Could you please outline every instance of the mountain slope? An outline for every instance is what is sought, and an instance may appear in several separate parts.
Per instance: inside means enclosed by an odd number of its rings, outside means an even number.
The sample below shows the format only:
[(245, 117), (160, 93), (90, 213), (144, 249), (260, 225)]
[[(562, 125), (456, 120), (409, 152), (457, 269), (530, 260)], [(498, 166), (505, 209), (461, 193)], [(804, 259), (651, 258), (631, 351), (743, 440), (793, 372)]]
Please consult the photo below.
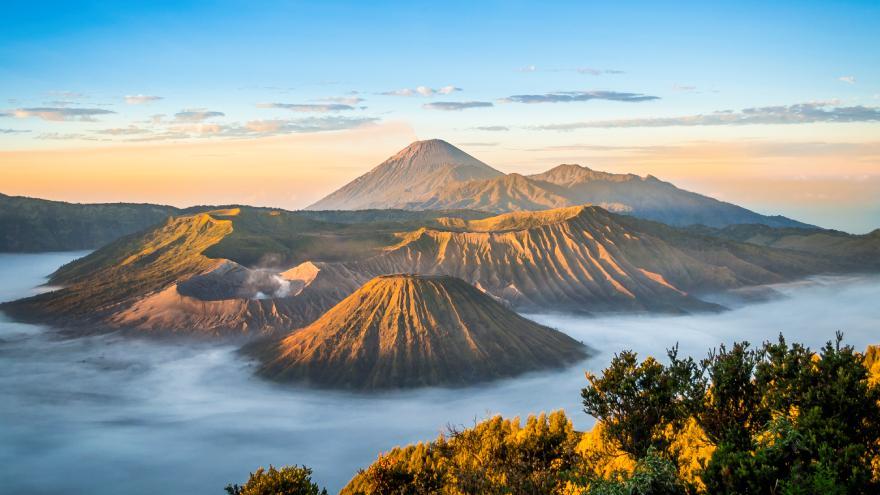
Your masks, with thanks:
[(15, 315), (37, 317), (57, 322), (80, 318), (94, 322), (111, 313), (130, 300), (162, 289), (170, 285), (216, 267), (219, 261), (206, 258), (202, 252), (232, 232), (232, 222), (222, 217), (236, 215), (237, 211), (205, 213), (169, 219), (164, 225), (153, 230), (123, 238), (85, 257), (60, 268), (50, 279), (52, 284), (63, 286), (61, 289), (5, 304), (3, 309)]
[(479, 220), (447, 219), (444, 227), (425, 228), (403, 235), (400, 243), (378, 255), (355, 262), (315, 264), (318, 272), (305, 285), (303, 292), (322, 291), (322, 287), (346, 288), (350, 290), (374, 276), (390, 273), (442, 274), (460, 278), (521, 311), (564, 311), (587, 312), (624, 311), (693, 311), (719, 308), (699, 299), (700, 294), (754, 285), (780, 282), (814, 273), (839, 269), (842, 265), (830, 259), (821, 259), (808, 254), (772, 249), (699, 235), (655, 223), (613, 214), (599, 207), (582, 206), (535, 212), (517, 212)]
[[(301, 274), (292, 271), (287, 279), (281, 268), (311, 260), (319, 262), (356, 260), (374, 255), (400, 241), (394, 233), (437, 222), (436, 217), (444, 212), (411, 212), (396, 210), (357, 213), (331, 212), (302, 213), (260, 208), (241, 207), (215, 210), (172, 218), (156, 228), (122, 238), (57, 270), (50, 278), (49, 284), (62, 289), (2, 305), (3, 310), (19, 318), (90, 331), (108, 328), (133, 328), (153, 332), (251, 335), (299, 327), (312, 321), (352, 291), (326, 287), (320, 292), (299, 293), (304, 284), (296, 279)], [(480, 217), (476, 212), (463, 212), (467, 218)], [(334, 223), (321, 218), (347, 222)]]
[(462, 184), (457, 183), (446, 186), (430, 199), (413, 206), (425, 209), (457, 209), (461, 204), (463, 209), (474, 209), (497, 213), (522, 210), (542, 210), (569, 206), (570, 202), (566, 197), (549, 190), (521, 175), (513, 173), (489, 179), (470, 181)]
[(309, 206), (307, 210), (352, 210), (376, 208), (399, 208), (413, 202), (423, 201), (431, 197), (435, 191), (450, 184), (494, 177), (503, 174), (443, 140), (434, 139), (413, 143), (365, 174), (319, 201)]
[[(393, 222), (384, 212), (377, 223), (328, 223), (301, 213), (252, 208), (218, 210), (173, 218), (161, 227), (123, 238), (58, 270), (49, 281), (64, 288), (2, 305), (3, 310), (18, 318), (93, 331), (100, 328), (131, 328), (151, 332), (187, 332), (205, 335), (253, 335), (284, 331), (306, 325), (376, 276), (398, 273), (454, 276), (472, 284), (491, 297), (521, 311), (614, 312), (684, 312), (721, 309), (701, 299), (704, 294), (791, 280), (816, 273), (877, 270), (880, 266), (853, 259), (848, 250), (819, 254), (757, 245), (616, 214), (592, 205), (540, 211), (514, 212), (486, 218), (416, 216)], [(373, 218), (373, 213), (324, 215), (320, 218)]]
[(467, 283), (451, 277), (429, 277), (409, 275), (390, 275), (374, 278), (331, 309), (315, 322), (277, 342), (258, 345), (251, 352), (263, 361), (258, 373), (275, 380), (298, 381), (325, 387), (367, 389), (466, 384), (519, 374), (528, 371), (562, 366), (586, 357), (586, 348), (566, 335), (528, 320), (507, 309)]
[(703, 225), (718, 227), (734, 224), (763, 224), (775, 227), (790, 227), (807, 228), (812, 226), (780, 216), (765, 216), (738, 206), (678, 188), (670, 183), (661, 181), (652, 176), (642, 177), (632, 174), (613, 174), (568, 164), (558, 166), (544, 173), (527, 176), (512, 174), (502, 177), (451, 185), (439, 190), (432, 198), (408, 206), (421, 209), (448, 208), (479, 209), (496, 213), (524, 210), (537, 210), (585, 204), (596, 204), (612, 211), (678, 226)]
[(0, 193), (0, 252), (37, 252), (94, 249), (121, 237), (161, 223), (179, 212), (176, 208), (160, 205), (121, 203), (93, 204), (81, 204), (5, 195)]
[(528, 177), (540, 183), (554, 185), (565, 189), (567, 198), (575, 204), (591, 203), (598, 204), (618, 203), (626, 206), (626, 211), (634, 216), (678, 226), (697, 224), (712, 226), (721, 226), (733, 224), (756, 223), (776, 227), (812, 227), (806, 224), (780, 216), (768, 216), (759, 214), (741, 207), (682, 189), (649, 175), (643, 178), (632, 174), (613, 174), (595, 171), (576, 165), (560, 165), (546, 172)]

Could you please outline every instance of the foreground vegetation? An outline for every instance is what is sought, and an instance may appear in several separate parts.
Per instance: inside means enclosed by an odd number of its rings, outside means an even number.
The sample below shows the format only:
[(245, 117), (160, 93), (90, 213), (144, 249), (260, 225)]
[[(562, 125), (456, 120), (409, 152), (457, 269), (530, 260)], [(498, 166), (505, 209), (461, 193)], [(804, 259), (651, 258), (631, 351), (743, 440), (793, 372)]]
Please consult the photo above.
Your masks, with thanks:
[[(681, 359), (675, 349), (670, 350), (665, 364), (651, 357), (640, 361), (634, 352), (620, 352), (600, 375), (587, 374), (588, 385), (582, 392), (584, 411), (598, 419), (593, 431), (578, 433), (562, 411), (530, 417), (524, 422), (494, 417), (465, 430), (454, 429), (434, 441), (398, 448), (383, 454), (368, 468), (359, 472), (343, 490), (342, 494), (571, 494), (609, 495), (626, 494), (868, 494), (880, 491), (880, 351), (874, 346), (862, 354), (843, 344), (840, 335), (817, 351), (799, 344), (789, 344), (781, 337), (756, 349), (744, 341), (714, 350), (703, 360)], [(305, 466), (254, 472), (245, 487), (230, 486), (227, 491), (238, 494), (314, 494), (319, 490)]]

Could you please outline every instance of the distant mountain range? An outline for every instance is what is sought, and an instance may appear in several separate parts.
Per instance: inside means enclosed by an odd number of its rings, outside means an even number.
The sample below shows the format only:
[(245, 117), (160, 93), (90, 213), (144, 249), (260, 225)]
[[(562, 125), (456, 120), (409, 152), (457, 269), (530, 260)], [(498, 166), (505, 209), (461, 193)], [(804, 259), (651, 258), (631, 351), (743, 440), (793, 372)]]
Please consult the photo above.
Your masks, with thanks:
[(775, 227), (791, 227), (808, 228), (813, 226), (784, 217), (762, 215), (738, 206), (685, 190), (651, 176), (641, 177), (631, 174), (617, 174), (595, 171), (578, 165), (564, 164), (536, 175), (503, 174), (445, 141), (435, 139), (415, 142), (373, 169), (307, 208), (311, 210), (351, 210), (375, 208), (438, 209), (473, 209), (498, 213), (526, 210), (540, 210), (585, 204), (594, 204), (612, 211), (678, 226), (701, 224), (712, 227), (721, 227), (733, 224), (762, 224)]
[[(785, 217), (761, 215), (741, 207), (684, 190), (650, 176), (599, 172), (577, 165), (562, 165), (536, 175), (504, 174), (445, 141), (435, 139), (415, 142), (364, 175), (307, 208), (306, 218), (354, 224), (366, 219), (379, 219), (388, 208), (412, 211), (411, 219), (433, 216), (417, 212), (441, 210), (472, 218), (514, 211), (535, 211), (587, 204), (598, 205), (610, 211), (679, 226), (700, 225), (717, 228), (740, 224), (759, 224), (773, 227), (810, 228), (814, 227)], [(195, 206), (182, 209), (164, 205), (127, 203), (79, 204), (0, 194), (0, 252), (31, 252), (94, 249), (121, 237), (158, 225), (170, 217), (239, 206)], [(395, 212), (396, 222), (406, 216)], [(351, 211), (350, 215), (341, 215), (338, 211)]]
[(245, 351), (261, 360), (258, 374), (275, 380), (296, 382), (314, 386), (365, 390), (422, 386), (463, 385), (520, 374), (524, 372), (565, 366), (587, 356), (587, 347), (564, 334), (521, 317), (462, 280), (445, 276), (387, 275), (370, 280), (310, 325), (282, 339), (252, 345)]

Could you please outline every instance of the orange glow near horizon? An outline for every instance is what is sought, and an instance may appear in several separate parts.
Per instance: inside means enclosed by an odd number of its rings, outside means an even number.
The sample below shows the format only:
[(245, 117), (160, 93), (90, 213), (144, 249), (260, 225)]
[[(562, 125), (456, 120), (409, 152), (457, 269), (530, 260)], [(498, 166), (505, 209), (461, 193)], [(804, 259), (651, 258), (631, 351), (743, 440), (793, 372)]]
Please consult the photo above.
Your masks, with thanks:
[[(0, 193), (74, 202), (142, 202), (189, 206), (199, 204), (246, 204), (299, 210), (372, 168), (419, 137), (409, 124), (398, 122), (368, 126), (354, 130), (253, 139), (140, 144), (54, 150), (0, 151), (4, 172)], [(835, 221), (844, 211), (880, 212), (880, 143), (842, 144), (814, 143), (781, 143), (745, 140), (737, 142), (688, 142), (676, 145), (629, 147), (552, 147), (532, 150), (461, 145), (464, 150), (504, 172), (537, 173), (562, 163), (577, 163), (599, 170), (620, 173), (651, 174), (684, 188), (766, 213), (790, 215), (819, 224)], [(850, 228), (862, 231), (878, 226), (870, 223)]]
[(4, 164), (3, 193), (74, 202), (144, 202), (188, 206), (196, 204), (245, 204), (301, 208), (319, 199), (328, 191), (360, 174), (365, 163), (378, 164), (393, 150), (401, 148), (416, 139), (412, 129), (405, 124), (394, 123), (366, 127), (350, 131), (244, 140), (207, 141), (172, 144), (120, 145), (82, 149), (21, 151), (0, 151), (0, 160)]

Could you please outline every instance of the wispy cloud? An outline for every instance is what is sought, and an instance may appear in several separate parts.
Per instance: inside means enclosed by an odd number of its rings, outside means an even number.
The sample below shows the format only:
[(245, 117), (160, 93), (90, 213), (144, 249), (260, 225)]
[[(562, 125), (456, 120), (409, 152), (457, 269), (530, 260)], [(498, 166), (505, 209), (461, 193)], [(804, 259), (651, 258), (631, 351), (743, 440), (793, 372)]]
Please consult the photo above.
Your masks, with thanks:
[(449, 111), (457, 111), (474, 108), (494, 107), (493, 103), (480, 101), (466, 101), (464, 102), (435, 102), (424, 104), (423, 108), (427, 109)]
[(36, 139), (43, 140), (86, 140), (95, 141), (99, 139), (94, 136), (90, 136), (85, 134), (75, 133), (44, 133), (36, 136)]
[(447, 95), (463, 90), (460, 88), (452, 85), (448, 85), (437, 89), (425, 86), (419, 86), (415, 88), (406, 88), (380, 93), (381, 95), (390, 96), (424, 96)]
[(333, 97), (321, 98), (315, 101), (334, 103), (337, 103), (354, 106), (359, 104), (365, 101), (365, 99), (361, 97), (357, 96), (341, 96), (337, 97)]
[(310, 133), (352, 129), (377, 122), (378, 118), (362, 117), (357, 118), (343, 117), (311, 117), (302, 119), (286, 120), (259, 120), (247, 122), (244, 127), (246, 131), (260, 135), (265, 135), (299, 133)]
[(530, 73), (535, 72), (575, 72), (581, 74), (594, 76), (609, 75), (615, 75), (624, 74), (625, 71), (614, 69), (603, 69), (585, 66), (573, 68), (540, 68), (535, 65), (527, 65), (517, 69), (518, 72)]
[(621, 70), (609, 69), (600, 69), (589, 67), (581, 67), (574, 69), (575, 72), (588, 75), (599, 76), (604, 74), (609, 75), (616, 75), (625, 73)]
[(97, 120), (93, 117), (100, 115), (114, 114), (115, 112), (106, 109), (88, 108), (50, 107), (36, 107), (32, 108), (19, 108), (4, 114), (6, 116), (13, 116), (17, 118), (28, 118), (33, 117), (42, 119), (48, 121), (82, 121), (91, 122)]
[(136, 131), (127, 132), (127, 128), (119, 130), (118, 135), (134, 134), (126, 141), (151, 141), (174, 140), (197, 138), (254, 138), (297, 133), (311, 133), (353, 129), (376, 122), (377, 118), (353, 118), (330, 116), (326, 117), (311, 117), (299, 119), (285, 119), (253, 120), (243, 124), (237, 123), (229, 124), (207, 123), (206, 122), (174, 124), (153, 133), (143, 133)]
[(672, 87), (673, 91), (678, 92), (695, 92), (697, 89), (697, 87), (692, 85), (688, 85), (674, 84)]
[(157, 101), (164, 98), (160, 96), (150, 95), (137, 94), (139, 95), (126, 95), (124, 98), (126, 103), (132, 105), (136, 105), (149, 103)]
[(324, 113), (355, 110), (354, 106), (347, 104), (338, 103), (316, 104), (304, 104), (282, 103), (261, 103), (257, 104), (257, 108), (269, 108), (291, 110), (289, 111), (304, 113)]
[(640, 102), (657, 100), (661, 97), (637, 93), (596, 90), (598, 91), (570, 91), (539, 94), (515, 95), (498, 100), (502, 103), (524, 103), (528, 104), (543, 103), (555, 103), (578, 102), (597, 100), (603, 100), (623, 102)]
[(461, 142), (463, 143), (458, 143), (463, 146), (482, 147), (491, 147), (496, 146), (500, 143), (496, 142)]
[(494, 132), (507, 131), (511, 130), (508, 126), (494, 125), (492, 126), (479, 126), (472, 128), (475, 130)]
[(690, 159), (705, 160), (715, 156), (722, 160), (736, 160), (744, 156), (766, 158), (815, 158), (824, 157), (833, 159), (867, 157), (874, 157), (880, 155), (880, 141), (864, 142), (785, 141), (742, 139), (733, 141), (693, 141), (667, 145), (623, 145), (577, 144), (548, 146), (523, 150), (531, 152), (588, 152), (586, 156), (595, 157), (607, 156), (612, 157), (629, 156), (654, 160), (678, 160), (686, 156)]
[(117, 136), (122, 135), (128, 135), (143, 134), (150, 133), (150, 130), (132, 125), (127, 126), (129, 127), (104, 129), (93, 131), (97, 134)]
[(62, 91), (54, 90), (48, 92), (48, 94), (62, 98), (67, 99), (79, 99), (87, 97), (85, 94), (79, 92), (69, 91)]
[(28, 133), (32, 131), (28, 130), (7, 129), (6, 129), (0, 128), (0, 134), (9, 134)]
[(230, 127), (226, 125), (215, 123), (197, 122), (195, 123), (191, 123), (179, 124), (169, 127), (169, 131), (177, 133), (181, 133), (196, 137), (202, 137), (222, 134)]
[(164, 141), (168, 140), (187, 139), (191, 137), (190, 135), (184, 132), (172, 131), (165, 131), (156, 133), (129, 138), (124, 141), (137, 142)]
[(225, 116), (224, 112), (214, 111), (209, 111), (205, 109), (186, 109), (174, 115), (176, 121), (181, 122), (201, 122), (212, 118)]
[(847, 75), (849, 76), (842, 76), (838, 78), (838, 80), (848, 84), (855, 84), (856, 82), (856, 77), (851, 75)]
[(832, 106), (832, 102), (811, 102), (792, 105), (749, 108), (738, 111), (720, 111), (706, 114), (672, 117), (608, 120), (545, 125), (529, 127), (532, 129), (566, 131), (587, 128), (613, 128), (732, 125), (775, 124), (830, 123), (880, 122), (880, 107), (853, 106), (849, 107)]

